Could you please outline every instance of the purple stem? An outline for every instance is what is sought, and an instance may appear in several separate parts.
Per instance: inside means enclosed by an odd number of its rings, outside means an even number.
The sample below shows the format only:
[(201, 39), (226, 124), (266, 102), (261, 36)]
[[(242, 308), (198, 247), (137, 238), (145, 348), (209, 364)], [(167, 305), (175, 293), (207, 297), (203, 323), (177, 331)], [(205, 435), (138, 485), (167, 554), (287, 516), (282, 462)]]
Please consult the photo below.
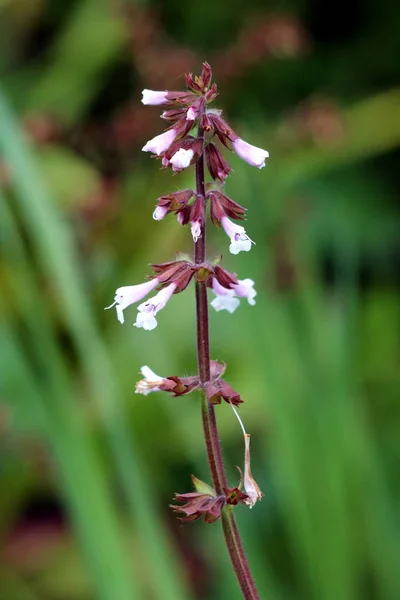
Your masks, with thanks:
[[(230, 558), (245, 600), (260, 600), (244, 551), (243, 546), (232, 507), (226, 506), (222, 514), (222, 522), (225, 539)], [(202, 415), (208, 461), (215, 490), (218, 495), (224, 495), (223, 487), (227, 487), (227, 480), (223, 462), (214, 407), (202, 392)], [(210, 361), (207, 287), (205, 282), (196, 282), (196, 307), (198, 371), (200, 380), (202, 384), (210, 380)], [(204, 223), (201, 229), (201, 235), (195, 243), (195, 264), (203, 264), (206, 259), (206, 227)], [(196, 193), (205, 199), (204, 166), (204, 152), (196, 163)], [(204, 142), (204, 132), (199, 125), (198, 138)]]

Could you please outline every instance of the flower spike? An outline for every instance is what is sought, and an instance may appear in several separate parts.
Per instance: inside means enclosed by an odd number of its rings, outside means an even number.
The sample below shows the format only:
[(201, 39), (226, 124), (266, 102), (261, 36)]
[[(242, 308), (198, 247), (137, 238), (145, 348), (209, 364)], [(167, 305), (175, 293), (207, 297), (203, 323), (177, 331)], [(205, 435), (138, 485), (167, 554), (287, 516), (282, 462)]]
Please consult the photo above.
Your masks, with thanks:
[[(180, 255), (179, 259), (152, 265), (153, 277), (143, 284), (118, 288), (112, 305), (106, 308), (116, 307), (118, 321), (124, 323), (124, 310), (133, 303), (138, 303), (135, 327), (150, 331), (157, 327), (157, 315), (166, 305), (172, 295), (183, 292), (194, 278), (196, 289), (197, 374), (190, 376), (159, 376), (146, 365), (141, 368), (141, 378), (136, 384), (135, 393), (145, 395), (163, 391), (175, 398), (186, 395), (197, 388), (202, 391), (202, 411), (207, 451), (214, 488), (192, 476), (195, 492), (174, 495), (177, 503), (172, 506), (183, 521), (192, 521), (202, 518), (210, 524), (223, 516), (224, 532), (233, 567), (236, 572), (244, 597), (259, 600), (232, 512), (239, 503), (251, 507), (263, 496), (252, 475), (250, 465), (250, 436), (246, 432), (236, 409), (243, 401), (239, 393), (224, 379), (225, 363), (211, 360), (209, 351), (208, 288), (215, 294), (210, 304), (217, 312), (225, 310), (232, 314), (244, 298), (252, 307), (257, 293), (250, 278), (239, 280), (236, 275), (225, 270), (219, 264), (222, 256), (210, 262), (206, 256), (207, 204), (211, 221), (217, 228), (222, 227), (230, 240), (229, 251), (233, 254), (249, 251), (254, 243), (247, 234), (244, 227), (233, 221), (244, 219), (246, 209), (224, 194), (223, 186), (233, 170), (222, 152), (222, 146), (256, 168), (263, 168), (269, 155), (267, 151), (250, 144), (239, 137), (222, 115), (222, 110), (209, 106), (218, 96), (218, 87), (212, 80), (212, 69), (205, 61), (200, 75), (185, 74), (186, 90), (178, 91), (144, 89), (142, 93), (142, 104), (163, 107), (161, 116), (170, 127), (146, 142), (142, 149), (160, 160), (162, 169), (169, 169), (175, 174), (194, 167), (196, 184), (195, 189), (184, 189), (159, 197), (153, 212), (153, 219), (160, 222), (170, 213), (174, 214), (180, 225), (189, 225), (194, 242), (194, 257)], [(224, 468), (214, 406), (223, 404), (223, 400), (230, 404), (240, 423), (244, 436), (245, 450), (244, 469), (239, 485), (229, 488)], [(145, 299), (155, 289), (154, 296)]]

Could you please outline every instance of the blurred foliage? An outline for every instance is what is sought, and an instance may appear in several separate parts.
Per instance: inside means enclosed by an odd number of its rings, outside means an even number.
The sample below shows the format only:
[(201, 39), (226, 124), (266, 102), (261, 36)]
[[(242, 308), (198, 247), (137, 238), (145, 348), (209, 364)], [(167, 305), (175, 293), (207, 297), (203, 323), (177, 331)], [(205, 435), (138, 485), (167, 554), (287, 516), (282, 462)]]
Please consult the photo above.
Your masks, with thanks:
[[(400, 477), (400, 407), (399, 202), (400, 90), (398, 86), (398, 2), (305, 2), (243, 3), (79, 0), (0, 0), (0, 366), (0, 600), (100, 600), (227, 598), (240, 597), (218, 525), (181, 525), (167, 509), (174, 491), (189, 491), (191, 473), (208, 480), (198, 397), (133, 396), (140, 365), (147, 364), (163, 375), (193, 373), (196, 367), (193, 293), (178, 294), (160, 316), (158, 329), (151, 333), (130, 328), (134, 307), (122, 328), (112, 314), (103, 312), (118, 286), (141, 282), (149, 272), (147, 265), (172, 259), (178, 251), (191, 251), (190, 235), (169, 219), (157, 224), (150, 218), (157, 196), (192, 183), (188, 172), (173, 179), (139, 150), (161, 127), (157, 110), (140, 105), (140, 89), (181, 89), (184, 74), (209, 60), (220, 88), (219, 105), (244, 138), (271, 151), (267, 167), (257, 172), (232, 155), (233, 172), (226, 191), (249, 209), (247, 231), (257, 243), (250, 254), (229, 257), (223, 232), (209, 232), (209, 256), (223, 254), (226, 267), (257, 282), (257, 306), (242, 305), (235, 314), (210, 314), (212, 357), (228, 362), (227, 377), (246, 401), (239, 409), (253, 440), (252, 471), (266, 496), (251, 512), (240, 506), (237, 511), (245, 546), (263, 599), (396, 600), (400, 597)], [(227, 404), (217, 410), (229, 478), (234, 485), (243, 452), (241, 432)]]

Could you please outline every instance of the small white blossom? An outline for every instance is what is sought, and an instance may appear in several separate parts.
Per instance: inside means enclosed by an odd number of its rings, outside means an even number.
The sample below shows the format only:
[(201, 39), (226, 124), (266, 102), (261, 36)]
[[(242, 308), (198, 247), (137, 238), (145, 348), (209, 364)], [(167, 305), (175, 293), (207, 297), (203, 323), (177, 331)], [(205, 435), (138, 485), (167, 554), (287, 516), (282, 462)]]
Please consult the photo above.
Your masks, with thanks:
[(138, 328), (142, 328), (147, 331), (150, 331), (156, 328), (158, 323), (152, 311), (144, 311), (142, 312), (138, 312), (136, 320), (134, 326)]
[(132, 304), (140, 301), (158, 285), (158, 279), (156, 278), (142, 284), (137, 285), (120, 287), (116, 291), (113, 304), (105, 308), (109, 309), (116, 306), (117, 316), (120, 323), (124, 323), (124, 318), (123, 311)]
[(250, 279), (246, 279), (244, 280), (238, 280), (238, 284), (233, 284), (233, 289), (236, 296), (246, 298), (248, 301), (249, 305), (255, 305), (256, 301), (254, 299), (257, 294), (256, 290), (254, 288), (254, 281)]
[(240, 304), (240, 300), (235, 297), (235, 293), (233, 290), (225, 288), (221, 285), (214, 276), (212, 284), (212, 289), (216, 296), (210, 303), (213, 308), (218, 312), (222, 310), (226, 310), (232, 314)]
[(179, 171), (184, 169), (188, 167), (192, 160), (194, 155), (194, 151), (190, 149), (186, 150), (181, 148), (171, 157), (170, 162), (174, 171)]
[(151, 152), (154, 154), (159, 155), (166, 151), (170, 146), (173, 142), (178, 132), (174, 128), (168, 130), (161, 134), (148, 141), (142, 149), (142, 151)]
[(142, 90), (142, 103), (145, 105), (160, 105), (168, 102), (167, 94), (169, 93), (166, 91), (155, 91), (147, 89)]
[(153, 213), (153, 219), (157, 221), (159, 221), (163, 219), (166, 215), (168, 213), (168, 209), (167, 207), (157, 206)]
[(224, 216), (221, 220), (221, 224), (231, 241), (229, 248), (230, 252), (235, 255), (242, 251), (249, 251), (254, 243), (247, 235), (245, 229), (243, 227), (232, 222), (228, 217)]
[(240, 304), (240, 300), (233, 295), (217, 295), (210, 303), (213, 308), (218, 312), (222, 310), (226, 310), (228, 312), (232, 314)]
[(238, 284), (233, 284), (231, 289), (225, 288), (219, 283), (214, 276), (212, 284), (212, 289), (216, 296), (211, 302), (211, 306), (217, 311), (226, 310), (230, 313), (233, 313), (240, 304), (239, 298), (247, 298), (249, 305), (255, 305), (254, 297), (258, 294), (254, 288), (254, 282), (250, 279), (238, 280)]
[(164, 379), (155, 374), (148, 366), (141, 367), (141, 372), (144, 378), (136, 383), (135, 393), (146, 395), (152, 392), (160, 391), (159, 385), (162, 384)]
[(269, 156), (268, 151), (262, 149), (254, 146), (237, 137), (232, 143), (234, 151), (238, 154), (238, 156), (251, 165), (259, 168), (260, 169), (265, 167), (265, 161)]
[(163, 309), (177, 287), (176, 283), (172, 283), (165, 288), (164, 288), (154, 297), (139, 305), (137, 318), (134, 326), (144, 329), (148, 331), (153, 330), (157, 325), (157, 321), (155, 317), (158, 312)]

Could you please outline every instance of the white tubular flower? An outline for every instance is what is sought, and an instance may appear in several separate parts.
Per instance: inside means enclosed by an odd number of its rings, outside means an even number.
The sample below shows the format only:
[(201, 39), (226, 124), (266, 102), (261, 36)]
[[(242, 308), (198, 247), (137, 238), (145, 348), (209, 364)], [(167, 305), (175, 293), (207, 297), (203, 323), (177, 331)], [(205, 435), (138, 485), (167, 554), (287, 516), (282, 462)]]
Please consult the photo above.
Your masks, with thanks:
[(194, 242), (197, 242), (198, 240), (201, 236), (201, 222), (199, 221), (194, 221), (192, 222), (191, 223), (191, 232)]
[(254, 288), (254, 281), (250, 279), (246, 279), (244, 280), (238, 280), (238, 284), (233, 284), (233, 290), (236, 296), (246, 298), (248, 301), (249, 305), (255, 305), (256, 301), (254, 299), (257, 294), (256, 290)]
[(177, 286), (174, 282), (169, 285), (160, 291), (157, 295), (145, 302), (139, 305), (137, 318), (134, 326), (145, 329), (149, 331), (155, 329), (158, 323), (155, 317), (158, 312), (165, 307), (166, 304), (174, 292)]
[(233, 148), (240, 158), (241, 158), (249, 164), (256, 167), (261, 168), (265, 167), (265, 161), (269, 156), (268, 151), (262, 149), (249, 144), (243, 140), (239, 136), (236, 139), (232, 141)]
[(235, 255), (242, 251), (250, 251), (251, 247), (254, 243), (247, 235), (245, 229), (241, 226), (234, 223), (227, 217), (223, 216), (220, 221), (223, 228), (226, 234), (227, 234), (231, 241), (229, 248), (230, 252)]
[(170, 146), (173, 142), (176, 136), (177, 136), (177, 132), (175, 128), (168, 130), (161, 134), (148, 141), (142, 149), (142, 151), (148, 152), (152, 152), (154, 154), (159, 155), (166, 151)]
[(218, 312), (222, 310), (226, 310), (232, 314), (240, 304), (240, 300), (235, 297), (235, 291), (225, 288), (219, 284), (215, 277), (213, 279), (212, 288), (216, 296), (210, 303), (213, 308)]
[(157, 206), (154, 211), (153, 214), (153, 219), (157, 221), (164, 219), (164, 218), (168, 212), (168, 208), (167, 207)]
[(147, 395), (151, 392), (161, 391), (158, 386), (162, 384), (163, 379), (157, 375), (147, 366), (143, 366), (141, 369), (141, 373), (144, 378), (136, 383), (135, 393), (140, 394)]
[(142, 100), (141, 100), (144, 105), (160, 105), (168, 102), (167, 94), (169, 93), (166, 91), (155, 91), (147, 89), (142, 90)]
[(194, 151), (190, 149), (188, 150), (181, 148), (171, 157), (170, 162), (174, 171), (180, 171), (188, 167), (192, 160), (194, 155)]
[(156, 287), (159, 283), (157, 278), (156, 278), (142, 284), (137, 285), (120, 287), (116, 291), (113, 304), (104, 309), (109, 309), (116, 306), (117, 316), (120, 323), (124, 323), (124, 317), (123, 312), (128, 306), (141, 300)]

